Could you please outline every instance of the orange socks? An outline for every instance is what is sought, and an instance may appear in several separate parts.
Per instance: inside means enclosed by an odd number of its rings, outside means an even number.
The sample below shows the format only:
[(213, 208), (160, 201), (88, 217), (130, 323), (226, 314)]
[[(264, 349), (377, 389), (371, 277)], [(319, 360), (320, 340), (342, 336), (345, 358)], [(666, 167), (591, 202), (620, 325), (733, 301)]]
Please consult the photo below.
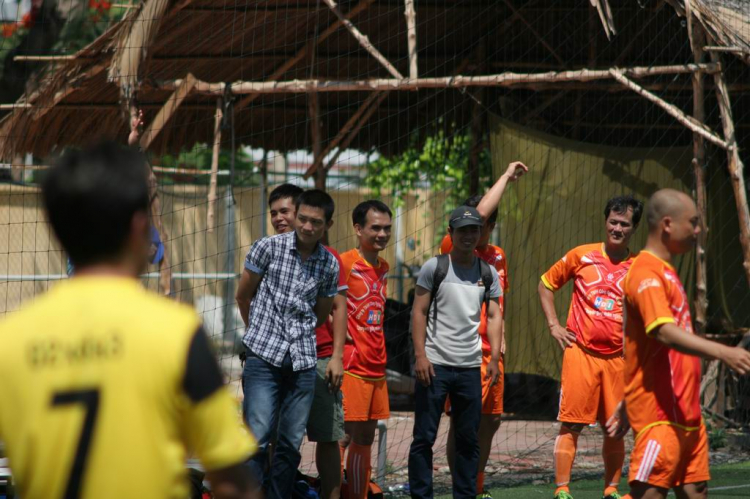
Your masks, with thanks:
[(555, 480), (556, 487), (555, 494), (563, 490), (569, 492), (568, 485), (570, 481), (571, 473), (576, 451), (578, 437), (579, 433), (573, 431), (562, 425), (560, 431), (555, 443), (554, 452)]
[(485, 476), (484, 471), (480, 471), (477, 475), (477, 481), (476, 494), (478, 495), (482, 493), (484, 489), (484, 480)]
[(616, 491), (620, 481), (622, 472), (622, 468), (624, 461), (624, 443), (623, 439), (617, 440), (605, 437), (602, 452), (605, 468), (605, 484), (604, 497)]
[(369, 486), (371, 471), (371, 446), (365, 446), (350, 442), (348, 449), (348, 453), (346, 463), (349, 499), (366, 499)]

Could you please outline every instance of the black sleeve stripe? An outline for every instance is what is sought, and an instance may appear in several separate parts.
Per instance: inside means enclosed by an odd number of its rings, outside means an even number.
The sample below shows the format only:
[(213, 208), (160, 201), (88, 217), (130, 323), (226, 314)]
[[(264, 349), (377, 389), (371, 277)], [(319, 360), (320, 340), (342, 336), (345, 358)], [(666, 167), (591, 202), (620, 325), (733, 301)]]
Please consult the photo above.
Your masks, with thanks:
[(191, 400), (196, 403), (205, 399), (222, 387), (223, 381), (221, 371), (211, 348), (209, 340), (202, 326), (195, 332), (191, 341), (188, 353), (186, 370), (183, 385), (184, 391)]

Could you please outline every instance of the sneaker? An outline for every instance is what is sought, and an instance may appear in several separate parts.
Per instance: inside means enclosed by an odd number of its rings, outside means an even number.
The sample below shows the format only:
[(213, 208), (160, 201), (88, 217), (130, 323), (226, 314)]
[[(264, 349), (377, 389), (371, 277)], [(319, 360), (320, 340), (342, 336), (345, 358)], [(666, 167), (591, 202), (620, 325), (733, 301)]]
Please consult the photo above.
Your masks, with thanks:
[(481, 493), (476, 496), (476, 499), (493, 499), (489, 491), (483, 490)]
[(604, 498), (601, 499), (622, 499), (622, 496), (616, 491), (602, 497)]
[(573, 496), (568, 492), (563, 490), (554, 495), (554, 499), (573, 499)]

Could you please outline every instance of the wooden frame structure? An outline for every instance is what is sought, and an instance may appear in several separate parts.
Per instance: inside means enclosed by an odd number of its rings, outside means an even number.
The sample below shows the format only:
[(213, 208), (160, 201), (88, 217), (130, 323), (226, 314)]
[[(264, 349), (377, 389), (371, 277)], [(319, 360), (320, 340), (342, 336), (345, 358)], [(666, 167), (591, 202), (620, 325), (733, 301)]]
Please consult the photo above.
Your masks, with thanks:
[[(414, 0), (392, 0), (385, 6), (375, 0), (339, 1), (327, 0), (315, 7), (301, 2), (307, 17), (289, 21), (291, 34), (279, 43), (291, 44), (300, 38), (293, 30), (315, 18), (314, 31), (291, 55), (276, 56), (261, 49), (234, 57), (226, 48), (214, 50), (203, 43), (188, 54), (175, 53), (185, 36), (212, 16), (219, 22), (253, 8), (262, 21), (293, 5), (277, 0), (229, 8), (209, 0), (146, 0), (94, 43), (73, 56), (26, 56), (55, 65), (45, 85), (31, 90), (16, 103), (0, 106), (10, 112), (0, 124), (0, 155), (10, 159), (21, 151), (47, 155), (55, 146), (79, 142), (90, 137), (91, 121), (75, 125), (65, 120), (66, 114), (86, 109), (127, 117), (138, 109), (146, 110), (149, 124), (140, 142), (143, 149), (170, 150), (205, 138), (213, 144), (209, 222), (211, 228), (221, 139), (220, 102), (227, 91), (238, 97), (234, 112), (260, 113), (273, 98), (305, 98), (306, 104), (298, 111), (309, 121), (288, 146), (314, 150), (314, 161), (304, 177), (316, 176), (316, 185), (325, 187), (325, 176), (343, 149), (373, 140), (359, 134), (374, 115), (389, 112), (385, 102), (393, 98), (415, 98), (416, 115), (428, 108), (440, 92), (482, 89), (484, 101), (493, 92), (516, 90), (538, 93), (553, 92), (525, 111), (522, 119), (530, 123), (559, 106), (564, 95), (576, 92), (575, 119), (570, 123), (571, 134), (576, 137), (587, 124), (582, 115), (582, 92), (629, 92), (657, 106), (694, 136), (694, 167), (697, 201), (703, 215), (706, 209), (705, 180), (706, 142), (725, 151), (735, 196), (746, 276), (750, 285), (750, 219), (743, 172), (722, 51), (750, 62), (750, 45), (710, 7), (712, 2), (737, 0), (668, 0), (656, 2), (648, 22), (641, 23), (608, 66), (598, 52), (596, 39), (603, 32), (608, 40), (628, 30), (615, 30), (615, 15), (606, 0), (592, 0), (587, 16), (590, 34), (588, 56), (582, 67), (572, 62), (559, 45), (551, 42), (524, 8), (517, 7), (512, 0), (490, 3), (466, 30), (470, 34), (494, 29), (509, 30), (517, 22), (539, 50), (535, 61), (488, 61), (477, 48), (490, 38), (486, 35), (449, 66), (420, 49), (419, 41), (429, 40), (424, 27), (439, 14), (443, 4), (420, 3), (418, 13)], [(675, 11), (686, 18), (693, 63), (628, 65), (627, 61), (650, 22), (658, 16), (673, 16)], [(336, 59), (317, 53), (323, 48), (342, 44), (372, 78), (311, 77), (319, 64), (330, 68)], [(692, 116), (666, 98), (677, 86), (663, 77), (691, 76)], [(381, 35), (374, 27), (376, 8), (395, 12), (403, 25), (396, 50), (389, 31)], [(721, 114), (721, 133), (710, 129), (705, 120), (706, 75), (711, 75)], [(696, 310), (699, 325), (705, 325), (706, 297), (706, 273), (702, 239), (698, 253)], [(194, 136), (178, 129), (181, 116), (207, 117), (216, 109), (213, 129)], [(246, 61), (262, 67), (256, 79), (223, 78), (237, 73), (217, 64)], [(358, 100), (331, 125), (329, 102), (343, 102), (350, 97)], [(473, 104), (457, 120), (481, 129), (477, 114), (482, 107)], [(27, 138), (45, 127), (55, 127), (64, 140)], [(522, 68), (554, 69), (542, 72), (517, 72)], [(404, 140), (398, 137), (385, 141), (398, 147)], [(94, 89), (100, 93), (87, 99), (81, 94)], [(202, 64), (215, 70), (192, 68)], [(106, 88), (101, 86), (108, 67)], [(217, 34), (216, 46), (224, 43)], [(663, 9), (666, 1), (674, 9)], [(396, 16), (383, 22), (395, 23)], [(63, 122), (76, 130), (64, 129)], [(504, 71), (492, 72), (499, 65)]]

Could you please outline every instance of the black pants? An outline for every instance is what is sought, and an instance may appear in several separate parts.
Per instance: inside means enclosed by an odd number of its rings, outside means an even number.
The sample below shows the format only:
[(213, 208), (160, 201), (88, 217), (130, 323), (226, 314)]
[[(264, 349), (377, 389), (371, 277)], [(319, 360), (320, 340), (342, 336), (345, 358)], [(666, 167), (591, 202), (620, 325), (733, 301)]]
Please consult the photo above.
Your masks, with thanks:
[(481, 417), (482, 389), (480, 368), (464, 368), (434, 365), (435, 375), (430, 385), (426, 387), (417, 382), (415, 393), (415, 420), (408, 464), (410, 490), (412, 498), (433, 498), (433, 447), (445, 405), (446, 397), (450, 395), (456, 451), (453, 473), (453, 498), (474, 499), (476, 496), (476, 484), (479, 456), (478, 431)]

